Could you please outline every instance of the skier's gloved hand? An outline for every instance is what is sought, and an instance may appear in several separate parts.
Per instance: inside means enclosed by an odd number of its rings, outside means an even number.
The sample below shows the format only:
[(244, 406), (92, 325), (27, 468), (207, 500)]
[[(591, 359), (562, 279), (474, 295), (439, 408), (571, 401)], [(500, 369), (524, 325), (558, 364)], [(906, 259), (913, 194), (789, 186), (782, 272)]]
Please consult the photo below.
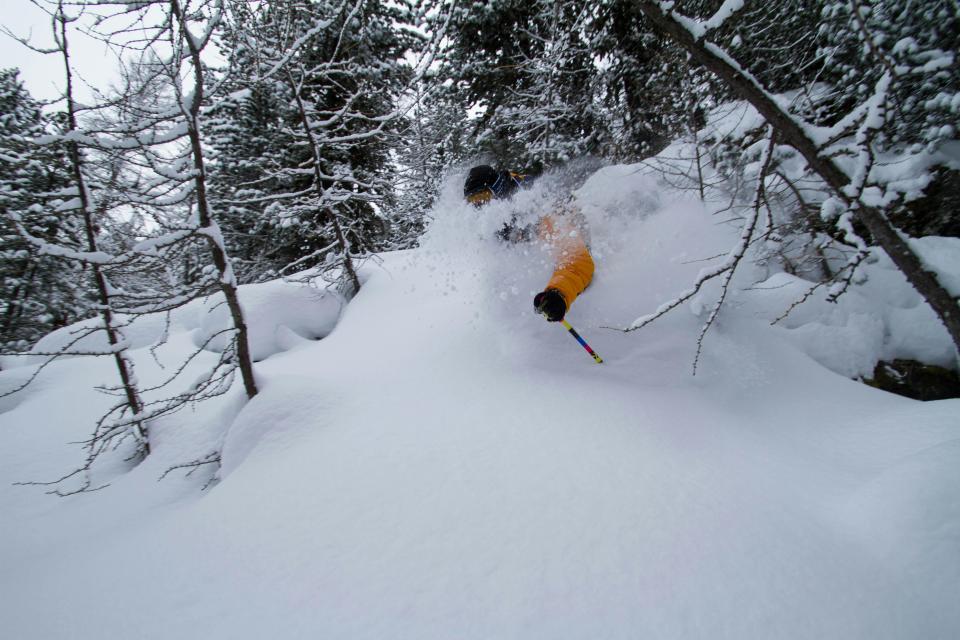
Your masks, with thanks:
[(548, 321), (555, 322), (562, 320), (567, 310), (567, 304), (561, 293), (555, 289), (548, 289), (536, 295), (533, 302), (536, 311), (546, 317)]

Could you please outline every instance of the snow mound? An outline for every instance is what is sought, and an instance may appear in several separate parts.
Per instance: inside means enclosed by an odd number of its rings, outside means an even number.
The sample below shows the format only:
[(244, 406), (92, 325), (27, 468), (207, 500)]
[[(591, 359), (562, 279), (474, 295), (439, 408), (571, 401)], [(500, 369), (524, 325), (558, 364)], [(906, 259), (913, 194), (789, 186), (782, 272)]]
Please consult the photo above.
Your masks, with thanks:
[[(31, 349), (31, 353), (37, 354), (67, 352), (66, 357), (73, 357), (70, 353), (84, 354), (89, 353), (107, 353), (110, 349), (109, 341), (101, 317), (93, 317), (58, 329), (41, 338)], [(119, 327), (128, 348), (133, 349), (151, 346), (157, 343), (165, 333), (167, 324), (166, 316), (159, 314), (133, 317), (117, 313), (114, 317), (115, 326)], [(34, 364), (42, 361), (46, 358), (41, 355), (9, 357), (3, 360), (3, 367)]]
[[(254, 361), (262, 360), (274, 354), (288, 350), (301, 343), (322, 338), (329, 334), (336, 325), (344, 304), (342, 296), (330, 290), (318, 289), (308, 285), (276, 280), (270, 282), (240, 286), (238, 291), (247, 324), (251, 354)], [(232, 323), (229, 310), (221, 293), (206, 299), (201, 324), (193, 335), (193, 344), (219, 353), (226, 347)]]
[[(949, 368), (956, 367), (956, 355), (949, 335), (930, 308), (883, 251), (874, 249), (869, 260), (860, 267), (857, 281), (834, 302), (829, 301), (829, 292), (825, 286), (813, 290), (815, 283), (779, 271), (753, 286), (745, 293), (755, 314), (786, 329), (785, 336), (823, 366), (849, 378), (872, 377), (876, 363), (881, 360), (912, 359)], [(953, 249), (960, 249), (960, 244), (947, 243), (938, 254), (942, 262)], [(782, 315), (805, 296), (805, 302)], [(958, 250), (953, 260), (960, 259)]]
[(665, 196), (655, 176), (650, 175), (646, 167), (642, 165), (612, 165), (601, 169), (594, 173), (575, 194), (578, 203), (585, 211), (593, 227), (604, 218), (614, 217), (642, 218), (660, 209)]
[[(264, 456), (267, 449), (276, 448), (282, 453), (285, 448), (299, 446), (304, 437), (304, 429), (316, 432), (316, 423), (326, 414), (330, 399), (323, 394), (317, 394), (315, 381), (305, 376), (278, 376), (261, 385), (258, 395), (246, 404), (231, 426), (222, 448), (222, 460), (218, 477), (223, 480), (242, 465), (253, 450)], [(303, 416), (310, 416), (312, 420), (303, 420)]]
[(952, 295), (960, 297), (960, 238), (930, 236), (921, 238), (914, 238), (909, 240), (910, 247), (918, 253), (928, 269), (936, 273), (938, 279)]
[[(316, 288), (311, 285), (276, 280), (267, 283), (243, 285), (238, 288), (240, 300), (245, 313), (253, 360), (260, 360), (308, 341), (323, 338), (334, 328), (344, 305), (342, 296), (330, 290)], [(132, 350), (154, 346), (171, 334), (184, 330), (193, 330), (193, 344), (220, 353), (227, 343), (232, 322), (222, 294), (218, 293), (202, 300), (196, 300), (170, 313), (135, 316), (115, 314), (115, 324), (120, 328), (128, 349)], [(46, 359), (42, 354), (68, 352), (64, 357), (94, 353), (109, 353), (109, 342), (100, 317), (94, 317), (58, 329), (40, 339), (30, 351), (35, 355), (3, 357), (0, 361), (4, 369), (41, 363)]]

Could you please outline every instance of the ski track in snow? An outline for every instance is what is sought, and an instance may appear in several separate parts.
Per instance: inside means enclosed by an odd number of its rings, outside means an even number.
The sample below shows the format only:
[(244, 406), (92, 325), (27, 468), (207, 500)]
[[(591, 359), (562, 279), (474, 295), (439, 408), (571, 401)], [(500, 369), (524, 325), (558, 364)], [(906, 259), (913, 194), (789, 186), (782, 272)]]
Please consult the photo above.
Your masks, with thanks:
[[(638, 333), (622, 334), (601, 326), (629, 324), (643, 300), (649, 309), (679, 289), (703, 266), (688, 262), (726, 244), (735, 229), (698, 239), (641, 224), (636, 253), (597, 241), (598, 277), (567, 317), (607, 362), (598, 367), (560, 326), (544, 323), (527, 307), (550, 267), (534, 247), (503, 248), (473, 238), (471, 225), (441, 220), (421, 249), (390, 255), (364, 268), (365, 284), (326, 339), (298, 341), (256, 364), (262, 393), (245, 405), (233, 394), (162, 425), (153, 458), (98, 493), (55, 501), (8, 481), (49, 477), (76, 463), (79, 452), (64, 443), (86, 434), (73, 416), (77, 406), (94, 417), (101, 399), (78, 388), (75, 405), (54, 401), (89, 377), (111, 375), (107, 364), (67, 359), (0, 417), (3, 523), (0, 529), (0, 621), (9, 638), (770, 638), (948, 638), (960, 631), (955, 598), (960, 583), (958, 489), (960, 400), (922, 404), (876, 391), (827, 371), (744, 308), (733, 305), (708, 335), (698, 375), (689, 372), (701, 319), (682, 309)], [(154, 480), (168, 466), (217, 445), (217, 424), (228, 424), (220, 482), (201, 494), (202, 478)], [(681, 219), (705, 214), (688, 204), (666, 203), (663, 210)], [(188, 352), (192, 334), (185, 330), (170, 348)]]

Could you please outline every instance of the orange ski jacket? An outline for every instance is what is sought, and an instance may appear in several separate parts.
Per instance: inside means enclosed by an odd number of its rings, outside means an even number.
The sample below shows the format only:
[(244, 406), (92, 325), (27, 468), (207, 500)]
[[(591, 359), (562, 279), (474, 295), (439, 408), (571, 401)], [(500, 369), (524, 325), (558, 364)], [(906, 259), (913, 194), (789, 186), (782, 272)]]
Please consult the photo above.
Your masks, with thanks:
[(537, 230), (540, 239), (550, 245), (554, 254), (555, 269), (545, 289), (556, 289), (563, 297), (568, 310), (576, 298), (585, 290), (592, 280), (595, 267), (594, 262), (584, 239), (583, 232), (562, 218), (548, 215), (540, 220)]
[[(562, 211), (555, 215), (544, 215), (537, 224), (537, 235), (540, 240), (548, 244), (554, 253), (555, 269), (545, 289), (555, 289), (562, 295), (568, 311), (574, 301), (589, 285), (592, 280), (595, 265), (584, 238), (583, 231), (571, 222), (571, 218), (578, 217), (572, 211)], [(510, 171), (502, 173), (512, 178), (512, 183), (506, 181), (502, 189), (490, 188), (490, 196), (500, 192), (510, 193), (516, 188), (531, 184), (532, 180), (525, 175)]]

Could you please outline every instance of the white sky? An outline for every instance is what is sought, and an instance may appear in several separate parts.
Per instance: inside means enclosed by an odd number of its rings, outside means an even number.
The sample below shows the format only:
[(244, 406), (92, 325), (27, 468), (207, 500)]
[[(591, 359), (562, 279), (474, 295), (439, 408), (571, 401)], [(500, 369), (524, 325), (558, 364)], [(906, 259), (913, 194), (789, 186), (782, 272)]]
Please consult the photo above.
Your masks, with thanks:
[[(4, 33), (0, 33), (0, 68), (18, 67), (21, 71), (21, 79), (34, 98), (42, 100), (53, 100), (60, 97), (64, 80), (64, 72), (62, 59), (59, 54), (41, 54), (33, 51)], [(79, 101), (89, 100), (93, 94), (86, 84), (104, 92), (120, 77), (117, 53), (98, 40), (85, 35), (75, 27), (68, 30), (71, 64), (75, 77), (81, 81), (75, 84), (75, 95)], [(50, 17), (31, 0), (0, 0), (0, 7), (4, 10), (0, 17), (0, 25), (11, 31), (19, 37), (29, 37), (35, 46), (43, 48), (53, 46)], [(202, 53), (206, 63), (219, 64), (224, 60), (212, 45)], [(74, 8), (68, 8), (68, 15), (76, 15), (78, 10)], [(80, 20), (93, 19), (89, 13)]]
[[(49, 100), (59, 97), (63, 82), (63, 65), (59, 55), (43, 55), (32, 51), (5, 34), (0, 33), (0, 68), (18, 67), (21, 71), (21, 78), (28, 90), (36, 99)], [(70, 33), (70, 47), (74, 70), (84, 81), (102, 89), (107, 87), (118, 76), (116, 59), (103, 44), (81, 34), (74, 29)], [(30, 37), (39, 47), (50, 46), (52, 41), (49, 17), (29, 0), (3, 0), (3, 11), (0, 24), (22, 37)], [(78, 98), (82, 100), (91, 94), (82, 84), (76, 87)]]

